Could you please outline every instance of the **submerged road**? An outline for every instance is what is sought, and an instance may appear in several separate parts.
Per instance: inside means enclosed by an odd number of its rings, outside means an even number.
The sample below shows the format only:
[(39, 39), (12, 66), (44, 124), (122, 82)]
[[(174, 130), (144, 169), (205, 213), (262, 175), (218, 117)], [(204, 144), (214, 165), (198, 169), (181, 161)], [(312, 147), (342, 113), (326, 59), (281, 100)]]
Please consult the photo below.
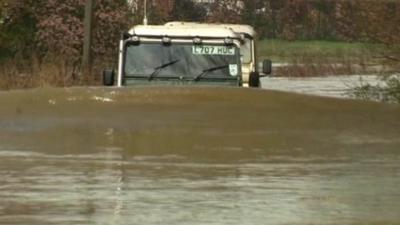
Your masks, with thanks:
[(135, 89), (71, 88), (0, 92), (0, 202), (0, 224), (234, 224), (400, 224), (400, 218), (400, 137), (400, 106), (340, 99), (306, 96), (272, 91), (231, 88), (139, 88)]

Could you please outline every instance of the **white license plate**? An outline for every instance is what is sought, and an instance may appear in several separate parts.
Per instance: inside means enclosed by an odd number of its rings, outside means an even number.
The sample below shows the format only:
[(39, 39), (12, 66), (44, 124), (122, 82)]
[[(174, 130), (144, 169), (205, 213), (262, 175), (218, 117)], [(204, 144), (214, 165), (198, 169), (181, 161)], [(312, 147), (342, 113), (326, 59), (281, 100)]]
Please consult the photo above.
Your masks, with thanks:
[(200, 45), (198, 46), (193, 46), (193, 54), (196, 55), (235, 55), (235, 50), (233, 47), (223, 46), (204, 46)]

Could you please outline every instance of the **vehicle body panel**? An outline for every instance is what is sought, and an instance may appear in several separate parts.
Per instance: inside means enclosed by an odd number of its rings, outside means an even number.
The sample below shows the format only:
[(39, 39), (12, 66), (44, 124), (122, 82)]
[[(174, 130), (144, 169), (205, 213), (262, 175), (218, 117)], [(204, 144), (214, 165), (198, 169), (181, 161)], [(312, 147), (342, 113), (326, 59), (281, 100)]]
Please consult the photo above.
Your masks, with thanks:
[[(129, 31), (129, 37), (121, 40), (120, 45), (117, 84), (120, 87), (126, 85), (144, 85), (149, 84), (153, 85), (160, 84), (199, 84), (241, 86), (242, 82), (240, 54), (240, 37), (231, 30), (218, 28), (213, 29), (203, 28), (189, 28), (187, 27), (177, 28), (161, 26), (144, 26), (140, 25), (133, 28)], [(195, 67), (197, 66), (197, 72), (185, 73), (169, 73), (165, 72), (174, 67), (176, 72), (178, 68), (186, 66)], [(217, 66), (219, 61), (225, 64), (224, 68), (213, 69), (211, 65), (211, 71), (202, 71), (208, 69), (207, 63)], [(130, 67), (130, 71), (125, 70), (130, 66), (126, 61), (128, 57), (130, 63), (134, 63), (142, 60), (143, 62)], [(147, 67), (143, 72), (139, 72), (138, 67), (142, 64)], [(138, 52), (143, 45), (152, 50), (145, 50), (141, 53)], [(205, 49), (205, 53), (194, 51), (199, 48), (201, 50)], [(178, 59), (173, 59), (180, 54), (185, 57)], [(200, 38), (201, 43), (194, 43), (196, 38)], [(208, 49), (216, 49), (215, 52), (208, 53)], [(199, 79), (194, 75), (204, 73)], [(172, 61), (165, 66), (168, 57)], [(226, 43), (227, 39), (232, 41), (228, 44)], [(230, 71), (227, 76), (224, 71)], [(135, 47), (136, 51), (129, 51)], [(230, 52), (231, 47), (234, 51)], [(203, 67), (199, 66), (203, 63)], [(130, 45), (137, 45), (137, 47)]]
[(258, 72), (258, 62), (256, 54), (256, 49), (257, 45), (256, 42), (257, 38), (257, 34), (253, 27), (249, 25), (241, 24), (225, 24), (205, 23), (189, 22), (175, 21), (165, 23), (165, 27), (171, 27), (178, 28), (187, 27), (199, 29), (217, 29), (224, 28), (229, 29), (238, 34), (241, 35), (242, 41), (241, 47), (241, 51), (243, 55), (242, 62), (242, 76), (243, 86), (248, 87), (249, 85), (249, 81), (250, 73), (254, 72)]

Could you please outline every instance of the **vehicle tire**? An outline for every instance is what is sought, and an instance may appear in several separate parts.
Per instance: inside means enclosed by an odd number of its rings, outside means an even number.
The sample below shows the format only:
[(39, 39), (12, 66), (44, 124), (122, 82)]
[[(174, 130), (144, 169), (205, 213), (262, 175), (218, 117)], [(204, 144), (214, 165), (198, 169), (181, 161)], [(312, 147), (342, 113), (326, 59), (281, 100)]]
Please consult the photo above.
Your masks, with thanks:
[(249, 78), (249, 86), (255, 88), (261, 87), (260, 86), (260, 76), (258, 72), (251, 72)]
[(108, 86), (113, 86), (114, 84), (115, 77), (115, 73), (114, 70), (104, 70), (103, 73), (103, 85)]

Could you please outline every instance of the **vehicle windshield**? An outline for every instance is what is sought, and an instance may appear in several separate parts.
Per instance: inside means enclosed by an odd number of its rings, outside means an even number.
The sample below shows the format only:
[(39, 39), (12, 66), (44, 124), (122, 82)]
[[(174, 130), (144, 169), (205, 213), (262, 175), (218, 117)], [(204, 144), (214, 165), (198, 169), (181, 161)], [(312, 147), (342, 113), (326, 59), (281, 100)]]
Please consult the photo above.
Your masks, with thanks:
[(242, 62), (245, 63), (251, 63), (252, 59), (252, 40), (248, 38), (245, 38), (245, 43), (241, 45)]
[(218, 78), (223, 79), (237, 79), (241, 72), (240, 65), (240, 57), (239, 49), (234, 46), (218, 45), (212, 44), (194, 45), (191, 43), (183, 43), (166, 45), (159, 43), (142, 43), (138, 45), (128, 44), (126, 50), (124, 71), (126, 77), (140, 77), (152, 79), (161, 78), (186, 78), (190, 79), (199, 78), (199, 75), (203, 73), (200, 77), (202, 79)]

